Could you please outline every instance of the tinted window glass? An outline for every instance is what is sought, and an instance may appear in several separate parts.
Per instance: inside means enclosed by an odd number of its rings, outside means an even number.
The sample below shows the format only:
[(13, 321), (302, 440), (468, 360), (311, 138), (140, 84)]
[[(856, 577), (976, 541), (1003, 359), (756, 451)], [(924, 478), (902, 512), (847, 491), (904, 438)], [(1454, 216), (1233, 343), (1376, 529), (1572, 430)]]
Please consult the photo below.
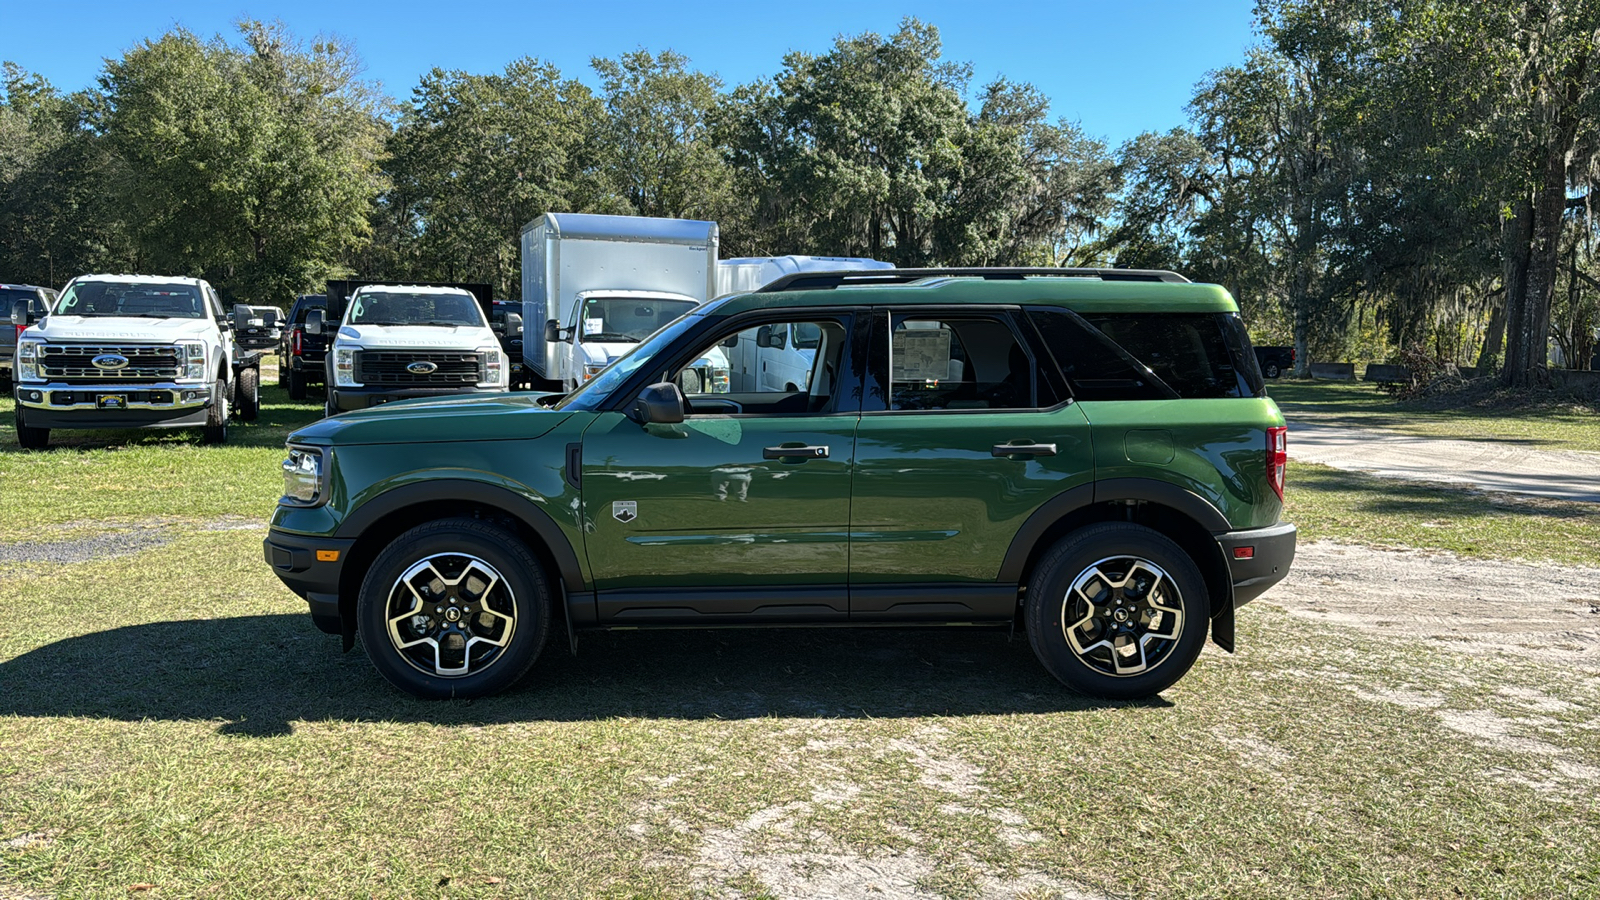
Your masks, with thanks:
[(1250, 397), (1257, 394), (1240, 372), (1240, 366), (1225, 334), (1228, 316), (1221, 314), (1088, 314), (1083, 317), (1132, 356), (1147, 366), (1182, 398)]
[(1168, 399), (1177, 396), (1134, 358), (1072, 313), (1058, 308), (1036, 308), (1028, 311), (1029, 318), (1035, 324), (1075, 398), (1082, 401)]
[(319, 296), (309, 295), (301, 297), (294, 307), (293, 324), (304, 324), (309, 312), (314, 309), (326, 310), (326, 302), (324, 298)]
[(889, 410), (1017, 409), (1034, 407), (1033, 364), (1007, 322), (992, 318), (962, 318), (894, 314), (889, 339)]

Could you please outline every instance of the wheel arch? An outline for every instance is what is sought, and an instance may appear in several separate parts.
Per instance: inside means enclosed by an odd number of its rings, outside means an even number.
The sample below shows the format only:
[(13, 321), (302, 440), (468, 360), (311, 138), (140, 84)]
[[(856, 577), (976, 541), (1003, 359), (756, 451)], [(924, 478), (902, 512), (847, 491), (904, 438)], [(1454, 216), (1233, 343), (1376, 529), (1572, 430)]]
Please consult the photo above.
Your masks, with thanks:
[(348, 640), (354, 634), (356, 601), (367, 571), (384, 548), (410, 528), (436, 519), (468, 517), (497, 521), (517, 535), (558, 583), (552, 586), (556, 599), (553, 616), (565, 615), (564, 593), (583, 589), (585, 582), (578, 556), (554, 520), (540, 505), (503, 487), (462, 479), (441, 479), (399, 486), (365, 503), (342, 522), (335, 536), (355, 540), (340, 571), (339, 608)]
[(1233, 598), (1231, 573), (1215, 534), (1231, 530), (1226, 518), (1207, 499), (1170, 483), (1140, 478), (1118, 478), (1072, 488), (1047, 501), (1026, 520), (1009, 547), (1000, 571), (1000, 581), (1026, 586), (1042, 556), (1064, 535), (1088, 525), (1110, 521), (1124, 521), (1144, 525), (1176, 542), (1194, 560), (1206, 583), (1213, 638), (1224, 650), (1233, 650)]

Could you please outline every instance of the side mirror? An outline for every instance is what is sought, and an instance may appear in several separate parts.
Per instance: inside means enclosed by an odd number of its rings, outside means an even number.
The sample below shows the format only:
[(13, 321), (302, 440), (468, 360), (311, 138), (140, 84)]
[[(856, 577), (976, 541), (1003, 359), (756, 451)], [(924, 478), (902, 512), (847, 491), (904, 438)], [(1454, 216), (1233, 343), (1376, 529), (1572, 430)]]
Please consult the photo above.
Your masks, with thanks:
[(10, 313), (10, 321), (15, 326), (22, 327), (32, 324), (33, 317), (29, 300), (25, 299), (20, 299), (13, 302)]
[(313, 335), (322, 335), (324, 332), (324, 324), (325, 314), (323, 310), (319, 309), (308, 310), (304, 327), (306, 332)]
[(771, 348), (773, 337), (771, 325), (763, 325), (758, 328), (756, 336), (756, 343), (759, 348)]
[(684, 422), (684, 396), (676, 385), (670, 382), (662, 382), (646, 386), (630, 407), (627, 414), (633, 420), (642, 424), (676, 424)]
[(242, 330), (249, 327), (252, 316), (252, 312), (248, 306), (243, 304), (235, 304), (232, 309), (231, 322), (232, 326), (237, 330)]
[(518, 336), (522, 334), (523, 330), (523, 321), (521, 316), (515, 313), (508, 313), (505, 318), (504, 325), (504, 333), (508, 336)]
[(561, 330), (558, 321), (554, 319), (549, 319), (545, 324), (545, 341), (548, 343), (562, 342)]
[(720, 346), (730, 349), (736, 348), (739, 342), (739, 333), (735, 333), (724, 340), (720, 342)]
[(262, 319), (264, 326), (269, 329), (279, 328), (282, 313), (277, 308), (268, 308), (262, 311)]

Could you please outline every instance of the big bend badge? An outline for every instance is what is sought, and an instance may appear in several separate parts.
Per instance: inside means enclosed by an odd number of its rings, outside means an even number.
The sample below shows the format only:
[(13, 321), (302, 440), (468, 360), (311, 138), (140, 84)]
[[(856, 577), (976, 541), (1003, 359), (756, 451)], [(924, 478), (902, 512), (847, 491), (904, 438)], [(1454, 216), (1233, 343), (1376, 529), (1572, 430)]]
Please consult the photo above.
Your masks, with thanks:
[(631, 501), (614, 501), (612, 506), (614, 518), (624, 523), (629, 523), (637, 518), (637, 502)]

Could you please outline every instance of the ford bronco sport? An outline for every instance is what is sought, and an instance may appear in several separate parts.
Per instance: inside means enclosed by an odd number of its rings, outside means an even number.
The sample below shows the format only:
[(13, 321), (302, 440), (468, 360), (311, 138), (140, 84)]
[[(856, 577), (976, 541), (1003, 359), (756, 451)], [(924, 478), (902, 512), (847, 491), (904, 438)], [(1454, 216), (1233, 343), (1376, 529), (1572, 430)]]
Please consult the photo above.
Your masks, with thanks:
[[(321, 421), (290, 436), (283, 494), (264, 545), (267, 564), (308, 603), (315, 625), (353, 645), (357, 633), (376, 669), (417, 697), (473, 697), (506, 688), (530, 667), (553, 630), (692, 626), (1021, 624), (1043, 666), (1072, 689), (1107, 698), (1142, 698), (1171, 686), (1194, 664), (1207, 636), (1232, 651), (1235, 610), (1284, 577), (1295, 553), (1295, 526), (1280, 521), (1286, 450), (1285, 422), (1264, 386), (1235, 302), (1224, 289), (1150, 271), (955, 269), (801, 274), (694, 308), (568, 395), (498, 394), (402, 402)], [(811, 372), (798, 389), (735, 372), (727, 391), (682, 393), (680, 375), (711, 348), (768, 338), (779, 325), (816, 336)]]

